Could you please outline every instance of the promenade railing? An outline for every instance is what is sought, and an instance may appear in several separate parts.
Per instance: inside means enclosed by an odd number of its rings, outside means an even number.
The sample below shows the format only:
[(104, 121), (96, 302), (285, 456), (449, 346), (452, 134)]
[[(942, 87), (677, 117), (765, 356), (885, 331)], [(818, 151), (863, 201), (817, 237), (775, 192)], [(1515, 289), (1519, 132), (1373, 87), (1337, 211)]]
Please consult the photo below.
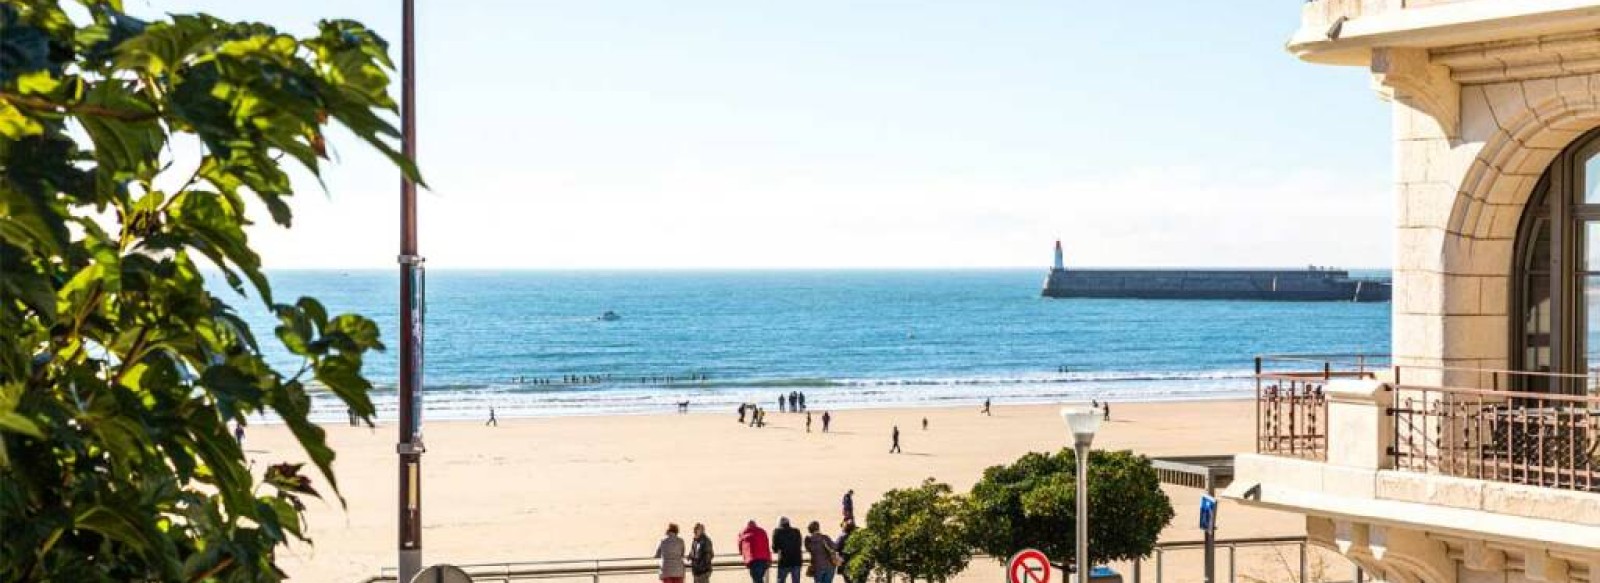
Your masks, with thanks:
[[(475, 582), (502, 582), (559, 579), (578, 579), (598, 583), (604, 578), (655, 576), (659, 567), (657, 559), (646, 557), (614, 558), (458, 564)], [(1228, 539), (1215, 541), (1217, 549), (1226, 553), (1227, 583), (1236, 583), (1238, 572), (1236, 558), (1238, 549), (1281, 547), (1297, 548), (1299, 560), (1299, 581), (1306, 581), (1308, 552), (1307, 539), (1302, 536), (1274, 537)], [(1198, 551), (1204, 547), (1204, 540), (1159, 542), (1151, 556), (1131, 564), (1130, 572), (1123, 574), (1125, 582), (1144, 583), (1144, 563), (1152, 564), (1154, 583), (1163, 583), (1169, 575), (1166, 571), (1166, 556), (1180, 551)], [(739, 554), (717, 555), (712, 565), (718, 569), (744, 569)], [(376, 576), (363, 579), (363, 583), (397, 582), (396, 569), (384, 566)], [(972, 562), (993, 559), (984, 555), (974, 555)], [(775, 576), (776, 568), (768, 568), (767, 577), (768, 582)], [(1185, 575), (1184, 580), (1198, 580), (1198, 573)]]
[(1329, 441), (1327, 383), (1340, 377), (1383, 380), (1385, 411), (1392, 433), (1371, 435), (1369, 439), (1390, 439), (1381, 446), (1394, 470), (1599, 493), (1600, 489), (1600, 376), (1473, 368), (1391, 364), (1387, 357), (1371, 355), (1275, 355), (1256, 358), (1257, 453), (1326, 462)]

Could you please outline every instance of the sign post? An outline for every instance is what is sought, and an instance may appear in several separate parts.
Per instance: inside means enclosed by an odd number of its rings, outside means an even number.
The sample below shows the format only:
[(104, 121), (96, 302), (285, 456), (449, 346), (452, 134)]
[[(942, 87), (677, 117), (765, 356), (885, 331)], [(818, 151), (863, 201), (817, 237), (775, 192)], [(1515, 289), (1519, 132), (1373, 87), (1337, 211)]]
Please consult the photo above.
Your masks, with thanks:
[(1200, 497), (1199, 526), (1204, 535), (1204, 583), (1214, 583), (1215, 563), (1215, 536), (1217, 505), (1217, 499), (1210, 491)]
[(1025, 549), (1012, 556), (1008, 562), (1008, 583), (1051, 583), (1053, 572), (1052, 567), (1045, 554), (1037, 549)]

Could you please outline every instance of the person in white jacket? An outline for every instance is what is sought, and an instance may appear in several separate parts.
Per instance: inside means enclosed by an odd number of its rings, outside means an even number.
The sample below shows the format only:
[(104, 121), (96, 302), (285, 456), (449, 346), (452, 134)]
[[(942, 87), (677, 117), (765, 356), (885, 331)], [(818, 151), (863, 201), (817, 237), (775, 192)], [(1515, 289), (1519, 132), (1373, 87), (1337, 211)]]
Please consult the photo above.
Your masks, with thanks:
[(659, 577), (663, 583), (683, 583), (685, 574), (685, 565), (684, 561), (685, 547), (684, 541), (679, 536), (679, 526), (674, 523), (669, 523), (666, 532), (666, 536), (660, 541), (653, 557), (660, 560)]

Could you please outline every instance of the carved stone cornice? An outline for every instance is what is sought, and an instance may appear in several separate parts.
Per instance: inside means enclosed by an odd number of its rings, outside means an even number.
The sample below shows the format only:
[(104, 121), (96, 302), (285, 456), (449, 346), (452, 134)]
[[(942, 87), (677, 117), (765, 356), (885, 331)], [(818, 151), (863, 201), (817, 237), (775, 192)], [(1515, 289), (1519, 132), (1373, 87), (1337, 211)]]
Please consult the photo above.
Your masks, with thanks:
[(1460, 86), (1451, 76), (1450, 70), (1443, 65), (1432, 62), (1426, 49), (1416, 48), (1377, 48), (1372, 51), (1370, 70), (1377, 88), (1384, 97), (1408, 106), (1424, 114), (1436, 124), (1441, 136), (1452, 139), (1458, 136), (1460, 117)]

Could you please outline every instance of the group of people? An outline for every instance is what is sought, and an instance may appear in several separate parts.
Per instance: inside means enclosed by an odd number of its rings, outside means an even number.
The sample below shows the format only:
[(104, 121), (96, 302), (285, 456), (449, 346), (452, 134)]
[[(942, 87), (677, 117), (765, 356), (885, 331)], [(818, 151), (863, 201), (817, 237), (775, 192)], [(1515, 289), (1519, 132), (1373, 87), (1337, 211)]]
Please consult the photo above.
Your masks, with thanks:
[[(752, 403), (741, 403), (736, 409), (738, 417), (737, 419), (740, 424), (746, 424), (751, 427), (765, 427), (766, 409)], [(829, 431), (833, 417), (830, 412), (824, 411), (820, 417), (823, 432)], [(805, 428), (808, 433), (812, 432), (814, 418), (810, 411), (805, 411)], [(797, 404), (804, 409), (804, 395), (798, 397)], [(686, 412), (686, 403), (680, 406), (680, 412)], [(780, 404), (784, 403), (784, 399), (780, 398)]]
[[(611, 374), (570, 374), (562, 376), (559, 382), (553, 378), (546, 378), (519, 376), (510, 378), (513, 384), (553, 385), (590, 384), (613, 381), (615, 377)], [(665, 375), (639, 376), (637, 381), (641, 384), (659, 383), (702, 382), (709, 380), (709, 375), (705, 373), (692, 373), (687, 375)]]
[(793, 412), (797, 413), (807, 411), (806, 398), (804, 392), (792, 391), (786, 395), (780, 394), (778, 398), (778, 403), (780, 407), (780, 412)]
[(742, 424), (746, 424), (746, 418), (749, 417), (748, 426), (753, 427), (765, 427), (765, 410), (752, 403), (741, 403), (738, 408), (738, 421)]
[(1109, 401), (1103, 403), (1096, 400), (1092, 400), (1092, 407), (1101, 409), (1103, 413), (1103, 420), (1108, 421), (1111, 419), (1109, 407)]
[[(813, 521), (806, 525), (806, 534), (794, 527), (788, 517), (779, 517), (777, 526), (770, 534), (752, 518), (738, 536), (738, 545), (743, 564), (753, 583), (765, 583), (766, 572), (775, 565), (777, 569), (777, 583), (800, 583), (802, 570), (815, 583), (831, 583), (847, 560), (844, 549), (855, 528), (853, 520), (848, 518), (842, 522), (839, 536), (835, 539), (823, 533), (819, 522)], [(658, 544), (654, 557), (660, 560), (659, 577), (664, 583), (683, 583), (686, 573), (692, 575), (694, 583), (708, 583), (713, 570), (714, 546), (703, 525), (696, 523), (693, 528), (693, 539), (686, 543), (680, 536), (677, 524), (668, 524), (665, 536)], [(848, 577), (842, 577), (845, 583), (849, 583)]]

